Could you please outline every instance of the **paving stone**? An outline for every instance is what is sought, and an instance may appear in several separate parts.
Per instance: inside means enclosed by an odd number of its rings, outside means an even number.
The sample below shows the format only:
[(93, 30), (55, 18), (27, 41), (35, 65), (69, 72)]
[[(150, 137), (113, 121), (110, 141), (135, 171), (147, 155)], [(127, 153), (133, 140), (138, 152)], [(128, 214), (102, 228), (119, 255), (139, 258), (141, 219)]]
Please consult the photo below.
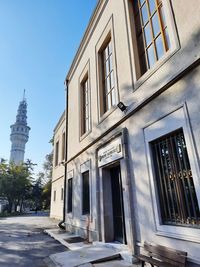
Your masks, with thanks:
[(133, 267), (133, 265), (132, 264), (127, 262), (123, 260), (112, 260), (114, 261), (110, 261), (99, 263), (94, 263), (93, 266), (96, 267)]
[(82, 265), (88, 263), (96, 261), (101, 259), (106, 261), (107, 259), (116, 258), (120, 256), (114, 249), (110, 248), (105, 248), (96, 246), (92, 246), (90, 247), (81, 249), (73, 251), (69, 251), (61, 253), (54, 254), (50, 256), (51, 260), (58, 266), (67, 267), (74, 267)]
[(94, 267), (94, 265), (90, 263), (84, 263), (86, 264), (82, 264), (77, 267)]

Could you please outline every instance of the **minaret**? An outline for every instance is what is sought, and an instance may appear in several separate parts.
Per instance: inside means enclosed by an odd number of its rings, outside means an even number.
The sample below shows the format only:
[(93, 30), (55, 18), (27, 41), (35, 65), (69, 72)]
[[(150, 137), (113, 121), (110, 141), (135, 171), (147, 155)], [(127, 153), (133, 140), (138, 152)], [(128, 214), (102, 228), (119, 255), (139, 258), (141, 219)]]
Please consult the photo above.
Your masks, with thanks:
[(12, 162), (16, 164), (21, 164), (24, 160), (25, 149), (25, 145), (27, 142), (29, 138), (29, 134), (30, 128), (27, 124), (27, 104), (25, 96), (25, 91), (24, 89), (23, 99), (20, 103), (18, 109), (16, 118), (16, 122), (12, 125), (10, 126), (11, 128), (11, 132), (10, 139), (12, 144), (11, 147), (10, 158), (10, 162)]

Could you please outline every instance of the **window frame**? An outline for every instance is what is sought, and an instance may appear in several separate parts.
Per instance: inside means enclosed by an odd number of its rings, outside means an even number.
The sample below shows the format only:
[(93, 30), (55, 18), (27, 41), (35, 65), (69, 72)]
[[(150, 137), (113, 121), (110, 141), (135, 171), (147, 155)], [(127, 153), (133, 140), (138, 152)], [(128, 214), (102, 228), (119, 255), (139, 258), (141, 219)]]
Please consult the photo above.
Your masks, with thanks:
[[(101, 34), (95, 46), (96, 59), (97, 73), (97, 82), (98, 96), (97, 100), (98, 114), (98, 122), (100, 123), (106, 119), (117, 107), (120, 98), (119, 95), (117, 69), (117, 63), (115, 42), (114, 31), (113, 15), (112, 15), (105, 26), (103, 30), (100, 34)], [(115, 92), (116, 104), (112, 106), (111, 107), (111, 108), (104, 113), (102, 112), (103, 108), (102, 95), (103, 90), (102, 85), (102, 66), (101, 53), (104, 48), (109, 40), (110, 39), (111, 40), (112, 50), (112, 61), (113, 67), (114, 87)]]
[(197, 160), (196, 152), (193, 141), (193, 137), (190, 126), (189, 118), (186, 105), (183, 106), (167, 115), (159, 119), (152, 124), (144, 128), (145, 148), (146, 146), (147, 164), (149, 173), (151, 190), (152, 196), (152, 202), (154, 214), (156, 233), (158, 235), (172, 237), (174, 238), (192, 241), (200, 243), (200, 229), (187, 227), (186, 226), (164, 225), (162, 224), (161, 217), (159, 209), (159, 200), (156, 191), (155, 177), (153, 160), (151, 148), (151, 142), (158, 138), (177, 130), (182, 127), (188, 154), (190, 160), (190, 164), (193, 175), (193, 180), (195, 188), (199, 206), (200, 206), (200, 181), (198, 177), (200, 177), (200, 172)]
[(59, 144), (60, 146), (59, 141), (58, 139), (55, 144), (55, 161), (54, 162), (56, 168), (59, 164)]
[(86, 134), (90, 131), (90, 96), (89, 81), (88, 72), (85, 77), (81, 83), (81, 136), (85, 135)]
[[(79, 78), (79, 140), (80, 142), (90, 134), (92, 130), (92, 122), (91, 103), (91, 90), (90, 71), (90, 60), (88, 60)], [(88, 104), (89, 120), (89, 127), (88, 131), (84, 132), (83, 131), (83, 85), (86, 80), (88, 81), (88, 98), (89, 106)]]
[[(83, 221), (87, 221), (89, 216), (91, 222), (93, 221), (92, 206), (93, 208), (92, 201), (92, 178), (91, 163), (91, 159), (86, 160), (88, 161), (83, 162), (80, 166), (80, 192), (81, 196), (80, 201), (81, 207), (80, 212), (81, 220)], [(88, 214), (84, 214), (82, 213), (83, 209), (83, 204), (82, 197), (83, 191), (82, 193), (83, 183), (82, 174), (86, 172), (89, 172), (89, 205), (90, 213)]]
[[(81, 172), (82, 186), (81, 192), (82, 190), (81, 199), (82, 207), (81, 214), (84, 216), (89, 216), (91, 212), (90, 201), (91, 190), (90, 185), (90, 172), (91, 171), (87, 170), (82, 173)], [(84, 188), (84, 178), (87, 178), (83, 176), (87, 175), (88, 180), (87, 183), (88, 188)], [(89, 192), (88, 193), (87, 199), (83, 198), (85, 197), (85, 191)], [(86, 200), (88, 201), (87, 205), (85, 205), (84, 204)], [(85, 209), (85, 206), (87, 206), (88, 209)]]
[[(182, 226), (200, 229), (200, 212), (198, 202), (196, 198), (196, 192), (193, 181), (193, 174), (190, 165), (190, 160), (188, 156), (183, 129), (180, 128), (154, 140), (150, 143), (153, 166), (155, 175), (154, 176), (156, 191), (159, 202), (160, 218), (162, 222), (161, 224), (167, 225)], [(194, 224), (191, 222), (193, 221), (197, 222)]]
[(65, 152), (66, 148), (65, 150), (66, 135), (65, 131), (63, 131), (62, 134), (62, 160), (65, 161)]
[(138, 47), (136, 37), (136, 30), (134, 24), (135, 26), (135, 20), (133, 12), (133, 0), (124, 0), (124, 4), (127, 23), (127, 35), (130, 45), (130, 52), (131, 64), (133, 71), (132, 77), (133, 79), (133, 91), (137, 90), (144, 82), (148, 79), (167, 61), (180, 49), (180, 43), (178, 37), (177, 29), (175, 23), (175, 19), (173, 14), (171, 0), (167, 0), (163, 1), (163, 6), (165, 13), (165, 17), (168, 29), (169, 36), (170, 40), (170, 47), (168, 51), (149, 69), (142, 75), (141, 76), (140, 69), (140, 64), (138, 52)]
[[(101, 103), (100, 104), (100, 112), (101, 116), (102, 116), (116, 105), (112, 99), (113, 98), (112, 94), (114, 91), (115, 98), (116, 100), (116, 93), (114, 76), (113, 57), (113, 52), (109, 52), (113, 50), (111, 37), (112, 36), (108, 35), (102, 47), (99, 51), (99, 60), (100, 64), (99, 69), (100, 67), (99, 73), (101, 73), (100, 81), (101, 85), (100, 98)], [(111, 81), (111, 77), (113, 77), (113, 86), (112, 88)], [(106, 67), (107, 63), (109, 65), (109, 69), (108, 71)], [(109, 82), (109, 89), (107, 89), (107, 85)], [(110, 70), (110, 66), (112, 62), (112, 67)], [(105, 56), (107, 53), (107, 57)], [(109, 104), (110, 101), (110, 106)]]
[(65, 188), (61, 187), (61, 201), (65, 200), (64, 199), (64, 189)]
[[(163, 1), (159, 3), (154, 0), (155, 7), (152, 12), (151, 7), (149, 0), (146, 0), (141, 4), (139, 0), (133, 0), (132, 2), (133, 6), (137, 6), (137, 19), (135, 13), (133, 14), (135, 21), (136, 29), (136, 36), (138, 49), (140, 46), (139, 39), (142, 39), (143, 48), (143, 52), (142, 54), (138, 56), (138, 60), (140, 61), (140, 70), (141, 76), (154, 66), (166, 53), (170, 48), (171, 44), (167, 42), (168, 38), (166, 32), (168, 32), (168, 26), (166, 22)], [(162, 55), (159, 56), (159, 51), (157, 42), (160, 37), (162, 50)], [(147, 17), (145, 22), (144, 20), (144, 15), (143, 10), (147, 11), (146, 15)], [(151, 63), (150, 50), (151, 48), (153, 53), (152, 56), (153, 61)], [(142, 55), (143, 54), (143, 59), (145, 63), (142, 68)], [(157, 27), (157, 33), (154, 32)], [(162, 9), (163, 12), (161, 12), (161, 7)]]
[(53, 195), (53, 201), (56, 202), (56, 190), (54, 188)]
[[(65, 210), (67, 215), (71, 220), (73, 218), (74, 208), (74, 188), (75, 190), (74, 185), (75, 181), (74, 180), (74, 170), (72, 170), (74, 169), (70, 170), (67, 174), (66, 192), (66, 206)], [(71, 179), (72, 179), (72, 210), (68, 212), (68, 180)]]
[[(68, 214), (72, 214), (73, 210), (73, 177), (71, 177), (67, 179), (67, 212)], [(71, 182), (71, 188), (69, 188), (70, 183), (68, 182)], [(70, 196), (69, 193), (69, 189), (71, 190), (70, 192)], [(68, 198), (71, 197), (70, 199)]]

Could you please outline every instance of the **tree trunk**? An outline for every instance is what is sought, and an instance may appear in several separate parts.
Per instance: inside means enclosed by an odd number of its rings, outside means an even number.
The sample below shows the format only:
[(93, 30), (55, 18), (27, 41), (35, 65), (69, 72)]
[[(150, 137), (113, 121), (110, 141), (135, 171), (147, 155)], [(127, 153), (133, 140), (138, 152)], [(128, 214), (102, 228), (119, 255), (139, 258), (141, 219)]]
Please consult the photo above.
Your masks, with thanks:
[(22, 198), (20, 205), (20, 213), (22, 213), (23, 203), (24, 199)]
[(9, 200), (8, 199), (9, 204), (8, 205), (8, 213), (11, 213), (12, 211), (13, 202)]

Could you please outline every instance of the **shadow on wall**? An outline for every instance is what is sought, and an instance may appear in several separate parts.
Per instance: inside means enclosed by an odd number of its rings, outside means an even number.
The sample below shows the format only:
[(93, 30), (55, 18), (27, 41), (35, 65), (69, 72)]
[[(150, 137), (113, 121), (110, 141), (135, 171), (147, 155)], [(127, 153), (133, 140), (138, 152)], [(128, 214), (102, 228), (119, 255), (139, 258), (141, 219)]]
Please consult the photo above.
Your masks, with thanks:
[[(192, 69), (179, 80), (173, 84), (169, 84), (168, 88), (164, 90), (160, 88), (160, 82), (158, 79), (152, 86), (161, 90), (159, 95), (139, 110), (128, 120), (118, 127), (118, 129), (125, 127), (129, 129), (128, 139), (129, 143), (129, 157), (133, 163), (130, 167), (131, 170), (133, 194), (134, 216), (133, 220), (136, 222), (137, 241), (142, 242), (141, 225), (145, 232), (147, 241), (153, 237), (157, 238), (154, 233), (156, 231), (152, 205), (152, 200), (146, 156), (144, 133), (143, 128), (156, 120), (165, 116), (170, 112), (180, 106), (186, 103), (188, 110), (188, 114), (190, 121), (191, 130), (198, 164), (200, 163), (199, 159), (197, 142), (198, 138), (194, 135), (200, 135), (200, 122), (199, 118), (200, 108), (199, 104), (200, 98), (200, 83), (199, 79), (200, 67), (196, 65), (196, 68)], [(168, 60), (169, 67), (163, 80), (167, 80), (170, 77), (174, 77), (177, 71), (183, 63), (185, 57), (190, 57), (195, 60), (197, 56), (196, 52), (200, 42), (200, 30), (197, 33), (193, 34), (191, 39), (186, 46), (177, 51), (175, 55)], [(80, 180), (81, 178), (80, 167), (83, 163), (78, 156), (73, 162), (75, 167), (74, 174), (74, 187), (76, 187), (76, 194), (73, 195), (73, 209), (78, 211), (74, 218), (77, 223), (81, 212), (81, 195)], [(175, 247), (174, 239), (166, 238), (165, 243), (171, 247)], [(94, 153), (86, 151), (86, 159), (94, 159)], [(92, 164), (91, 175), (97, 175), (96, 164)], [(133, 85), (127, 84), (123, 89), (130, 91)], [(183, 247), (183, 242), (176, 240), (179, 244), (179, 248)], [(154, 225), (154, 230), (147, 227), (148, 225)], [(96, 182), (95, 177), (91, 177), (92, 183)], [(93, 130), (97, 127), (93, 122)], [(106, 130), (106, 119), (104, 123)], [(91, 141), (95, 141), (94, 137)], [(75, 225), (79, 227), (81, 225)], [(182, 249), (185, 250), (184, 246)]]
[[(132, 124), (133, 126), (129, 132), (129, 151), (131, 160), (133, 160), (133, 164), (131, 168), (133, 183), (134, 197), (133, 201), (135, 208), (137, 238), (138, 242), (142, 242), (141, 225), (145, 231), (145, 236), (146, 240), (150, 240), (156, 242), (160, 237), (154, 235), (156, 230), (152, 205), (149, 205), (152, 201), (151, 191), (147, 163), (145, 145), (144, 133), (143, 129), (152, 123), (168, 114), (182, 105), (186, 104), (188, 111), (188, 115), (190, 123), (190, 128), (192, 136), (192, 141), (195, 151), (195, 159), (198, 163), (198, 168), (200, 164), (198, 146), (197, 141), (200, 134), (200, 121), (199, 119), (200, 107), (199, 103), (200, 99), (200, 69), (199, 62), (197, 62), (195, 67), (183, 75), (180, 80), (171, 85), (166, 89), (162, 91), (162, 88), (159, 88), (160, 84), (159, 79), (151, 86), (161, 89), (161, 93), (155, 99), (151, 101), (131, 117), (131, 122), (126, 124), (128, 129)], [(197, 60), (197, 56), (196, 52), (200, 42), (200, 30), (198, 32), (192, 35), (192, 39), (167, 62), (172, 62), (163, 80), (173, 76), (173, 78), (182, 63), (183, 65), (184, 57), (191, 57), (194, 61)], [(173, 238), (165, 238), (165, 243), (170, 247), (176, 248), (177, 243), (179, 243), (179, 249), (186, 250), (184, 242), (177, 239), (175, 243)], [(126, 85), (125, 90), (130, 90), (130, 85)], [(190, 163), (193, 163), (194, 158), (190, 158)], [(153, 225), (154, 229), (149, 228), (148, 225)], [(189, 255), (190, 258), (194, 258), (194, 255)], [(143, 239), (144, 237), (144, 231), (143, 232)]]

